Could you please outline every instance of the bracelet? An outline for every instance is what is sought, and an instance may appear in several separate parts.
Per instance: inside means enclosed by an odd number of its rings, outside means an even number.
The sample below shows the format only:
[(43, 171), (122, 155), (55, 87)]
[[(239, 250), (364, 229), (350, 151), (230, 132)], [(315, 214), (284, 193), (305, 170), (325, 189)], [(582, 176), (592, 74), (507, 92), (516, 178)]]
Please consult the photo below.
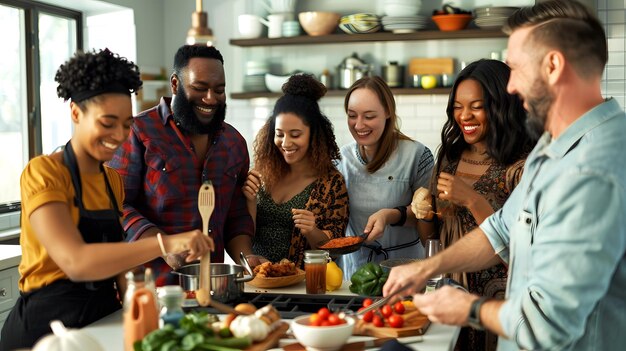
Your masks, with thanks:
[(402, 226), (405, 224), (407, 217), (407, 210), (406, 206), (398, 206), (393, 208), (399, 211), (400, 211), (400, 216), (401, 216), (399, 221), (389, 225), (394, 226)]
[(167, 256), (167, 252), (166, 252), (162, 237), (161, 233), (157, 233), (156, 237), (161, 251), (163, 257)]

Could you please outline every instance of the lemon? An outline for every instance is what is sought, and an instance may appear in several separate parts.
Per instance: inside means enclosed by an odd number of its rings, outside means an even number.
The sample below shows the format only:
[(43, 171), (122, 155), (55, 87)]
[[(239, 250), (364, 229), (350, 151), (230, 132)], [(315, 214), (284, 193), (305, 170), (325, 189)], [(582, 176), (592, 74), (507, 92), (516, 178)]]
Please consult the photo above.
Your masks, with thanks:
[(343, 280), (343, 271), (339, 268), (335, 262), (331, 261), (332, 262), (327, 263), (326, 276), (326, 291), (333, 291), (338, 289), (342, 286)]
[(437, 85), (437, 77), (434, 75), (423, 75), (421, 79), (421, 85), (423, 89), (428, 89), (435, 88)]

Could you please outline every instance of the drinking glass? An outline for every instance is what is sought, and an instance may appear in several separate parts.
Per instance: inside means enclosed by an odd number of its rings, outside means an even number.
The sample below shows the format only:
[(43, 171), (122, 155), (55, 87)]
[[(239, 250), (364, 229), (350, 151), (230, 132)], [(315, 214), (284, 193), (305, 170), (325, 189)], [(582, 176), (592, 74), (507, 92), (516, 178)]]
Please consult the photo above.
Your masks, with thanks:
[[(426, 241), (426, 257), (429, 258), (437, 254), (442, 250), (442, 246), (440, 240), (436, 239), (430, 239)], [(426, 292), (430, 292), (435, 290), (439, 281), (443, 278), (443, 274), (439, 274), (430, 278), (427, 282), (426, 287)]]

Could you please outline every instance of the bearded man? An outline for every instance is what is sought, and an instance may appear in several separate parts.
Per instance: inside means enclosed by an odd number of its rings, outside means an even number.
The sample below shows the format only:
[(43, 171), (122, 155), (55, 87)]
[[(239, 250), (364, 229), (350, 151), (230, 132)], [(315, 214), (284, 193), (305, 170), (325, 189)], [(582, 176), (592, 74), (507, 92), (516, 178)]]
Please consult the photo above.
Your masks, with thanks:
[[(224, 248), (235, 261), (239, 262), (239, 253), (251, 254), (251, 239), (254, 234), (252, 220), (247, 210), (246, 201), (241, 189), (246, 179), (249, 166), (249, 156), (245, 140), (235, 128), (225, 122), (226, 104), (224, 61), (220, 52), (214, 47), (184, 45), (179, 48), (175, 56), (173, 70), (170, 80), (172, 99), (163, 97), (158, 105), (136, 116), (127, 140), (109, 163), (123, 178), (125, 191), (124, 212), (124, 228), (128, 235), (127, 240), (132, 241), (155, 236), (159, 233), (164, 235), (202, 228), (202, 222), (198, 208), (198, 192), (204, 181), (211, 181), (215, 188), (215, 209), (210, 219), (209, 230), (215, 244), (215, 251), (211, 256), (212, 262), (224, 262)], [(147, 264), (157, 273), (156, 285), (177, 284), (177, 277), (169, 273), (171, 268), (177, 268), (183, 261), (171, 255)]]

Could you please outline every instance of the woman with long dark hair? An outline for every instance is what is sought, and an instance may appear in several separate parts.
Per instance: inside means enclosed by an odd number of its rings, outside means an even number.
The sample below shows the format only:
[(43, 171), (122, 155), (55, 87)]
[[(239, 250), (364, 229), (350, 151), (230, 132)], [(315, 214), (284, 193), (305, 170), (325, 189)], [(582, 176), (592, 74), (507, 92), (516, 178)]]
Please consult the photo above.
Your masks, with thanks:
[[(445, 249), (478, 225), (502, 206), (520, 180), (525, 160), (536, 141), (526, 130), (526, 114), (522, 102), (517, 96), (508, 94), (506, 89), (511, 70), (507, 65), (497, 60), (480, 60), (470, 64), (460, 72), (452, 88), (446, 110), (447, 116), (441, 135), (442, 142), (438, 151), (436, 165), (429, 192), (435, 196), (426, 195), (424, 199), (414, 199), (412, 209), (418, 219), (418, 227), (423, 240), (430, 238), (439, 238)], [(504, 297), (507, 273), (506, 267), (502, 264), (482, 271), (467, 273), (455, 273), (450, 276), (464, 285), (470, 292), (489, 297)], [(497, 336), (465, 327), (457, 344), (464, 350), (495, 350)]]

